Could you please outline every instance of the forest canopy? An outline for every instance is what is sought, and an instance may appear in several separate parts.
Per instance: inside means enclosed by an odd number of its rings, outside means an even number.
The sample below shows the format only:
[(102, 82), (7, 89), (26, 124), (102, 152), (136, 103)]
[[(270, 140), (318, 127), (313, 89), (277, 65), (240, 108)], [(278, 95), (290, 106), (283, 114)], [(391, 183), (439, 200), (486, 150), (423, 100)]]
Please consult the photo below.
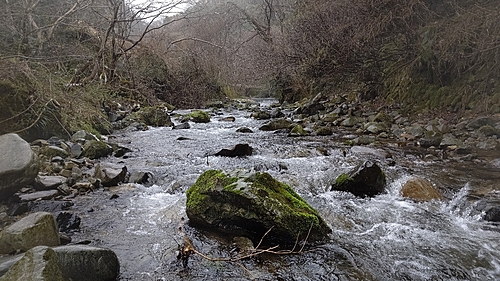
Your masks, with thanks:
[(348, 95), (362, 101), (371, 100), (418, 110), (437, 110), (461, 114), (468, 112), (500, 112), (500, 91), (498, 82), (500, 47), (500, 6), (493, 0), (407, 0), (302, 0), (202, 0), (138, 1), (116, 0), (8, 0), (0, 2), (0, 20), (3, 27), (0, 31), (0, 118), (3, 133), (27, 129), (45, 131), (53, 123), (63, 133), (89, 128), (103, 132), (110, 129), (100, 106), (108, 102), (155, 104), (166, 102), (179, 107), (201, 107), (210, 100), (243, 96), (274, 96), (282, 102), (295, 102), (322, 93), (332, 98)]

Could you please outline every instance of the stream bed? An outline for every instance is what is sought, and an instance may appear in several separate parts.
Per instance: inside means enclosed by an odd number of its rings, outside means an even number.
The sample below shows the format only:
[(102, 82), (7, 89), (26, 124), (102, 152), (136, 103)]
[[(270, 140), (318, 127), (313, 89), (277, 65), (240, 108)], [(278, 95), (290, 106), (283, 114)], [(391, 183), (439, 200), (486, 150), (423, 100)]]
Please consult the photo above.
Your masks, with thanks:
[[(248, 111), (226, 109), (213, 116), (210, 123), (190, 123), (191, 129), (175, 130), (169, 127), (151, 128), (146, 131), (117, 132), (112, 140), (131, 149), (126, 158), (107, 158), (102, 161), (126, 165), (130, 172), (149, 172), (152, 176), (147, 184), (125, 184), (105, 190), (100, 190), (75, 198), (73, 211), (82, 218), (81, 230), (72, 235), (73, 242), (88, 241), (91, 245), (110, 248), (117, 253), (121, 266), (121, 280), (500, 280), (500, 228), (484, 220), (476, 207), (481, 194), (493, 193), (500, 189), (500, 167), (491, 163), (500, 156), (490, 152), (473, 161), (450, 159), (426, 161), (421, 157), (422, 151), (416, 148), (405, 148), (389, 142), (373, 146), (347, 146), (342, 139), (350, 132), (337, 132), (332, 136), (289, 137), (282, 134), (257, 130), (265, 121), (248, 118)], [(186, 269), (177, 258), (177, 249), (183, 238), (178, 229), (185, 217), (185, 192), (196, 180), (200, 174), (209, 169), (233, 170), (238, 169), (252, 169), (267, 173), (289, 185), (316, 209), (333, 230), (328, 243), (312, 247), (300, 255), (261, 255), (236, 263), (208, 260), (193, 254)], [(387, 193), (371, 198), (358, 198), (350, 194), (330, 190), (331, 183), (342, 173), (347, 172), (366, 160), (377, 161), (387, 175)], [(219, 236), (196, 229), (184, 223), (183, 230), (198, 251), (210, 257), (227, 257), (234, 253), (231, 243), (232, 237)], [(413, 176), (429, 179), (442, 193), (447, 200), (422, 203), (414, 202), (399, 195), (402, 184)], [(249, 143), (254, 149), (252, 156), (236, 158), (210, 156), (223, 149), (239, 143)], [(254, 133), (237, 133), (239, 127), (249, 127)], [(219, 117), (234, 116), (235, 122), (219, 121)], [(268, 105), (270, 101), (263, 101), (262, 106)]]

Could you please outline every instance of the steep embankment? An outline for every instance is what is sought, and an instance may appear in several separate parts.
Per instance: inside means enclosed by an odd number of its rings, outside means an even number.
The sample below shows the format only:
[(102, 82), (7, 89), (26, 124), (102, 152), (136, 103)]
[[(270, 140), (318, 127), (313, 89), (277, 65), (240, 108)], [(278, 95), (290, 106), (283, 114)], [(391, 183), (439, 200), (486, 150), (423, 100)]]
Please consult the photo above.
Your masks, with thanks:
[(362, 100), (378, 100), (386, 105), (399, 104), (408, 112), (416, 113), (426, 110), (461, 114), (470, 113), (500, 113), (500, 86), (498, 82), (500, 35), (500, 9), (495, 1), (436, 1), (414, 0), (405, 2), (386, 0), (369, 1), (357, 0), (348, 2), (342, 1), (312, 6), (310, 1), (306, 1), (301, 12), (295, 20), (293, 31), (289, 33), (288, 42), (292, 57), (296, 58), (288, 71), (282, 71), (274, 82), (283, 100), (293, 101), (306, 97), (313, 97), (320, 92), (334, 96), (343, 95)]

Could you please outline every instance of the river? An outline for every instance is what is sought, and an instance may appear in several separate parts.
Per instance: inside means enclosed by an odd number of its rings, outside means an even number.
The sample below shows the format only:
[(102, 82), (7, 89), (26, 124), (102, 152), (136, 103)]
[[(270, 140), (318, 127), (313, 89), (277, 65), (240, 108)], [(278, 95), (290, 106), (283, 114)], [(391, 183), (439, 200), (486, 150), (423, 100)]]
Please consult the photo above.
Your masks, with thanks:
[[(127, 165), (129, 171), (146, 171), (152, 173), (151, 185), (125, 184), (109, 190), (100, 190), (75, 198), (74, 212), (82, 218), (81, 230), (73, 235), (73, 242), (88, 241), (91, 245), (110, 248), (117, 253), (121, 266), (121, 280), (362, 280), (500, 280), (500, 234), (498, 227), (482, 220), (475, 207), (478, 194), (500, 190), (500, 168), (489, 162), (500, 155), (481, 155), (477, 161), (441, 160), (424, 160), (419, 148), (402, 148), (391, 142), (369, 147), (352, 147), (344, 144), (343, 137), (349, 138), (349, 132), (337, 132), (332, 136), (289, 137), (285, 135), (257, 130), (265, 122), (248, 118), (249, 112), (235, 109), (224, 109), (207, 124), (191, 123), (191, 129), (151, 128), (146, 131), (118, 132), (113, 140), (131, 149), (126, 158), (109, 158), (102, 161)], [(185, 270), (176, 257), (178, 246), (183, 240), (178, 228), (185, 215), (185, 192), (196, 180), (199, 175), (209, 169), (253, 169), (267, 172), (279, 180), (288, 184), (316, 208), (333, 230), (328, 243), (314, 247), (299, 255), (262, 255), (236, 263), (213, 262), (196, 255), (192, 256)], [(387, 192), (373, 198), (357, 198), (349, 194), (329, 190), (330, 185), (338, 175), (351, 169), (367, 159), (377, 161), (385, 172), (388, 180)], [(184, 232), (192, 241), (197, 250), (211, 257), (226, 257), (232, 253), (230, 238), (205, 232), (192, 227), (188, 223), (184, 225)], [(427, 178), (436, 185), (446, 198), (443, 202), (418, 203), (399, 196), (402, 184), (412, 176)], [(232, 158), (210, 156), (223, 149), (239, 143), (248, 143), (255, 149), (252, 157)], [(255, 133), (239, 133), (235, 130), (243, 126), (252, 129)], [(219, 121), (224, 116), (235, 116), (235, 122)], [(267, 106), (270, 101), (263, 101), (260, 106)]]

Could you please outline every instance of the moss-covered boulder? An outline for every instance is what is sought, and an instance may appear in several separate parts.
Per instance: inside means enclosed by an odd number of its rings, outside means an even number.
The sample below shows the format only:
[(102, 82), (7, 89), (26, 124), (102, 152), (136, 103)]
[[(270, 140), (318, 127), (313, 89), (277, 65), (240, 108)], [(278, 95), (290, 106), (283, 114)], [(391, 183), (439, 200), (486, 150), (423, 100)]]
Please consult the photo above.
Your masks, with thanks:
[(383, 192), (385, 188), (386, 180), (385, 174), (377, 164), (370, 161), (366, 161), (348, 173), (344, 173), (337, 177), (336, 182), (332, 186), (332, 190), (343, 191), (349, 192), (360, 197), (372, 197)]
[(197, 123), (206, 123), (210, 122), (210, 114), (207, 112), (200, 110), (196, 110), (186, 116), (187, 119), (191, 121)]
[(289, 186), (276, 180), (268, 174), (251, 171), (245, 171), (241, 170), (228, 173), (218, 170), (210, 170), (203, 173), (193, 185), (187, 191), (186, 211), (191, 224), (227, 232), (241, 236), (246, 236), (258, 242), (268, 230), (272, 228), (266, 238), (279, 241), (284, 244), (294, 244), (298, 235), (300, 239), (305, 239), (310, 228), (311, 232), (308, 238), (309, 242), (325, 240), (331, 231), (324, 221), (314, 209)]
[(273, 120), (265, 124), (259, 128), (259, 130), (266, 131), (273, 131), (283, 129), (289, 129), (289, 128), (292, 124), (289, 120), (282, 118), (274, 120)]
[(110, 156), (113, 152), (113, 148), (107, 144), (101, 141), (92, 140), (87, 142), (86, 142), (83, 148), (84, 154), (84, 156), (89, 158), (90, 159), (97, 159), (103, 157)]
[(162, 106), (155, 106), (153, 107), (146, 107), (137, 112), (140, 116), (142, 121), (146, 124), (150, 126), (160, 127), (164, 126), (165, 127), (173, 126), (173, 124), (169, 115), (166, 107)]
[(307, 136), (311, 134), (303, 128), (302, 125), (298, 124), (294, 126), (293, 127), (290, 131), (288, 135), (290, 137)]

